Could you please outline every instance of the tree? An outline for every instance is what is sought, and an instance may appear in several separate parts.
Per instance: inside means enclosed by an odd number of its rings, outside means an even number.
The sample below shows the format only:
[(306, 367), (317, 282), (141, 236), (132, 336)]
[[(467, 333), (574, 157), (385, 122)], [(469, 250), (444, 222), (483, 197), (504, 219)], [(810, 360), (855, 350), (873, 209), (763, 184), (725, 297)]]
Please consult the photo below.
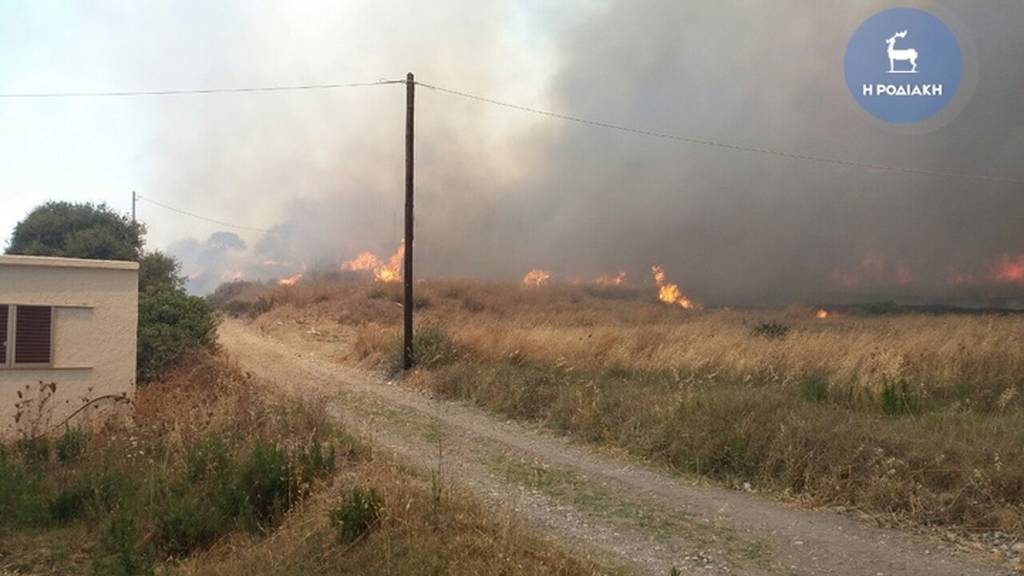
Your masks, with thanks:
[(139, 260), (142, 256), (144, 226), (134, 223), (128, 218), (111, 210), (106, 204), (49, 202), (36, 208), (23, 220), (16, 225), (6, 253), (21, 255), (58, 256), (96, 259)]
[(137, 351), (137, 381), (142, 382), (153, 380), (195, 350), (216, 348), (217, 317), (205, 300), (186, 294), (179, 264), (174, 258), (158, 251), (143, 253), (145, 227), (112, 210), (104, 204), (79, 204), (64, 202), (50, 202), (38, 207), (16, 226), (7, 250), (9, 254), (128, 260), (139, 261), (139, 317)]
[(139, 262), (139, 293), (150, 294), (165, 290), (184, 290), (185, 277), (180, 276), (180, 263), (172, 257), (159, 251), (153, 251), (145, 254)]

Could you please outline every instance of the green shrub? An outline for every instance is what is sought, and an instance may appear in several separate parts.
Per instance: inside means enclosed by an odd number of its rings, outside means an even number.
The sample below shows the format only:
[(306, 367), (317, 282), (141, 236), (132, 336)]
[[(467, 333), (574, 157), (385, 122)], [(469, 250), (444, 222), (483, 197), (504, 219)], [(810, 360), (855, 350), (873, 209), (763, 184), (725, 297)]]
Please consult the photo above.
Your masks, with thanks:
[(50, 516), (59, 523), (65, 523), (81, 517), (86, 510), (89, 500), (94, 497), (95, 489), (88, 481), (79, 481), (64, 488), (56, 495), (49, 505)]
[(0, 527), (35, 526), (45, 524), (50, 517), (47, 498), (41, 484), (39, 475), (30, 472), (0, 445)]
[(816, 403), (823, 403), (827, 398), (829, 385), (827, 380), (823, 378), (815, 376), (806, 378), (800, 382), (799, 390), (801, 399), (807, 402)]
[(231, 464), (227, 447), (221, 439), (215, 436), (210, 436), (204, 440), (191, 445), (187, 448), (184, 454), (186, 477), (189, 482), (196, 484), (207, 482), (224, 483), (225, 479), (229, 477), (231, 470)]
[(333, 445), (329, 446), (325, 448), (325, 444), (314, 439), (307, 448), (302, 451), (299, 457), (299, 464), (301, 471), (301, 478), (303, 483), (308, 483), (318, 478), (326, 477), (335, 470), (336, 462), (336, 451)]
[(152, 294), (160, 291), (169, 290), (175, 291), (184, 289), (185, 277), (180, 275), (180, 263), (172, 257), (159, 251), (154, 251), (144, 254), (139, 261), (138, 281), (140, 293)]
[(58, 459), (61, 463), (66, 465), (78, 461), (85, 449), (86, 435), (80, 428), (67, 428), (62, 436), (58, 441), (56, 447)]
[(255, 317), (270, 311), (276, 304), (276, 300), (271, 296), (266, 296), (260, 295), (251, 308), (250, 314)]
[(146, 382), (156, 377), (188, 353), (203, 349), (210, 350), (216, 347), (216, 330), (218, 322), (213, 311), (203, 298), (190, 296), (179, 290), (162, 290), (152, 293), (140, 293), (139, 298), (139, 314), (137, 368), (139, 382)]
[(117, 515), (111, 521), (101, 541), (101, 555), (96, 558), (92, 565), (92, 574), (96, 576), (148, 576), (154, 574), (154, 553), (152, 547), (145, 542), (141, 535), (134, 518), (127, 515)]
[(365, 489), (356, 487), (349, 492), (340, 504), (329, 511), (329, 518), (330, 522), (343, 542), (353, 542), (359, 539), (369, 532), (377, 523), (381, 516), (383, 503), (373, 488)]
[(235, 510), (238, 515), (249, 523), (251, 527), (262, 527), (279, 519), (282, 514), (287, 511), (298, 496), (293, 477), (285, 452), (278, 445), (256, 441), (246, 459), (239, 464), (234, 489)]
[[(439, 326), (425, 326), (414, 331), (413, 340), (413, 366), (418, 368), (433, 369), (452, 363), (457, 359), (458, 355), (456, 346), (444, 328)], [(403, 341), (400, 335), (393, 344), (385, 364), (388, 372), (395, 374), (401, 371), (403, 356)]]
[(419, 292), (415, 292), (413, 296), (413, 304), (414, 310), (423, 310), (431, 308), (433, 305), (433, 300), (427, 295)]
[(476, 314), (482, 312), (487, 309), (487, 305), (482, 302), (469, 296), (465, 296), (461, 301), (462, 307), (468, 312)]
[(892, 301), (877, 302), (861, 304), (855, 308), (862, 314), (870, 316), (879, 316), (903, 314), (908, 313), (908, 308), (900, 305)]
[(49, 461), (51, 447), (49, 440), (45, 437), (37, 437), (35, 438), (25, 438), (19, 439), (16, 443), (16, 448), (20, 456), (26, 463), (33, 464), (40, 464)]
[(219, 507), (203, 500), (192, 485), (184, 484), (171, 492), (158, 511), (156, 517), (158, 531), (156, 541), (161, 550), (176, 556), (184, 556), (196, 550), (209, 546), (227, 528), (227, 520)]
[(137, 499), (142, 489), (145, 478), (132, 470), (113, 467), (104, 470), (94, 475), (91, 479), (94, 497), (93, 503), (98, 512), (111, 512)]
[(754, 327), (752, 332), (754, 336), (770, 339), (783, 339), (787, 336), (791, 329), (790, 326), (774, 321), (763, 322)]
[(888, 379), (883, 382), (880, 398), (881, 406), (884, 413), (891, 416), (896, 416), (910, 414), (915, 412), (917, 408), (917, 402), (910, 387), (906, 381), (902, 380), (895, 381)]
[(274, 296), (260, 293), (265, 289), (263, 285), (255, 282), (239, 280), (222, 284), (216, 288), (214, 292), (206, 297), (206, 301), (214, 308), (222, 311), (226, 314), (233, 317), (255, 317), (269, 311), (275, 304)]

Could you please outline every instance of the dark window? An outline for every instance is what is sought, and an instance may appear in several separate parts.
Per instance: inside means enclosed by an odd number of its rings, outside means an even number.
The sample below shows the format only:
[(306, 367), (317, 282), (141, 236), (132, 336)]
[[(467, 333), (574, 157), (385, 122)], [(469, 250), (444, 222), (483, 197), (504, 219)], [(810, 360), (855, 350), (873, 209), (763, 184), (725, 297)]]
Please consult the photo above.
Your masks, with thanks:
[(4, 365), (7, 361), (7, 353), (8, 347), (7, 343), (8, 335), (8, 313), (9, 307), (6, 305), (0, 305), (0, 365)]
[(43, 306), (17, 306), (16, 311), (14, 344), (15, 348), (14, 364), (51, 364), (52, 308)]

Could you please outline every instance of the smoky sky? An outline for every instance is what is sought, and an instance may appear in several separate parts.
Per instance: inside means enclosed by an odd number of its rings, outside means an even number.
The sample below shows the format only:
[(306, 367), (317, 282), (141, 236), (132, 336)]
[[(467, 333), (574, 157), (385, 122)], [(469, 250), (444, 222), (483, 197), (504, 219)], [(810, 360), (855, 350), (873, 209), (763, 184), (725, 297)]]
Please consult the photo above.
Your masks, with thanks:
[[(417, 268), (424, 276), (517, 279), (530, 268), (551, 269), (555, 279), (585, 279), (622, 270), (635, 282), (649, 282), (651, 264), (661, 264), (686, 293), (705, 303), (801, 302), (817, 298), (968, 298), (976, 295), (1000, 259), (1024, 254), (1024, 187), (1017, 184), (852, 168), (669, 141), (565, 122), (419, 88), (417, 104)], [(469, 49), (497, 41), (503, 26), (487, 27), (416, 71), (419, 80), (604, 122), (740, 145), (873, 164), (1024, 179), (1024, 69), (1023, 4), (1017, 1), (913, 3), (952, 20), (962, 43), (970, 43), (976, 86), (955, 117), (925, 131), (892, 129), (859, 110), (847, 90), (841, 69), (847, 40), (864, 19), (889, 5), (841, 2), (706, 3), (653, 0), (623, 0), (592, 7), (543, 32), (551, 47), (553, 68), (540, 90), (516, 89), (515, 76), (457, 73), (500, 66), (502, 53)], [(263, 195), (289, 198), (264, 216), (275, 224), (272, 232), (239, 245), (173, 250), (191, 271), (222, 279), (237, 273), (259, 278), (316, 266), (332, 267), (366, 249), (387, 256), (401, 237), (403, 90), (306, 100), (300, 112), (227, 121), (227, 103), (202, 112), (215, 128), (198, 126), (172, 146), (202, 148), (203, 154), (174, 155), (183, 163), (168, 164), (168, 174), (184, 187), (226, 190), (226, 202), (258, 203)], [(321, 119), (296, 133), (293, 115), (308, 113)], [(1020, 295), (1021, 283), (991, 288), (1001, 294)], [(272, 151), (254, 158), (242, 153), (254, 145)]]

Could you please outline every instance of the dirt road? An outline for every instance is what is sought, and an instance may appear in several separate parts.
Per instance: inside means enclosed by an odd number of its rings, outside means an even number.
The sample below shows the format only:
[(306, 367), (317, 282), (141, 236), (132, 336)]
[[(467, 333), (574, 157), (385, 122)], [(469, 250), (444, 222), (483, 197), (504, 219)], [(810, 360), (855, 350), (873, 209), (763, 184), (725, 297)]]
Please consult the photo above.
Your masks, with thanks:
[(796, 509), (760, 496), (701, 485), (647, 468), (625, 458), (597, 452), (536, 427), (505, 421), (466, 404), (441, 401), (331, 360), (345, 339), (323, 338), (321, 332), (308, 327), (276, 330), (273, 337), (239, 321), (226, 321), (220, 330), (222, 344), (244, 369), (271, 384), (299, 394), (319, 396), (350, 431), (366, 436), (377, 448), (391, 451), (411, 465), (440, 472), (442, 478), (469, 490), (497, 511), (513, 510), (517, 516), (565, 546), (594, 559), (616, 572), (667, 575), (674, 565), (684, 574), (752, 574), (884, 576), (918, 575), (953, 576), (1010, 574), (976, 558), (962, 558), (943, 544), (889, 530), (873, 528), (837, 513)]

